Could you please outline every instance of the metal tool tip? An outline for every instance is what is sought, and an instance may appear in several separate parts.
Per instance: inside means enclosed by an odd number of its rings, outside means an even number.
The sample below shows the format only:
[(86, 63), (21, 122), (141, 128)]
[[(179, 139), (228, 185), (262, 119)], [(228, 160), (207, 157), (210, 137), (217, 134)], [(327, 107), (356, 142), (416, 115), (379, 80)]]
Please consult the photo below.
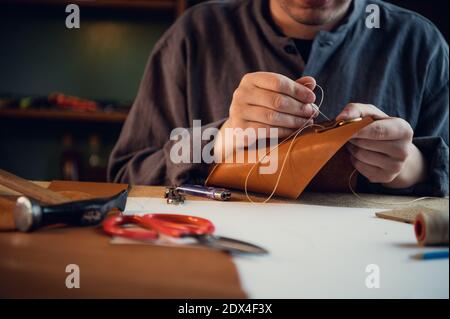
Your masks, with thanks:
[(25, 232), (29, 231), (33, 224), (32, 203), (27, 197), (22, 196), (17, 199), (15, 209), (14, 207), (13, 216), (16, 226), (20, 231)]

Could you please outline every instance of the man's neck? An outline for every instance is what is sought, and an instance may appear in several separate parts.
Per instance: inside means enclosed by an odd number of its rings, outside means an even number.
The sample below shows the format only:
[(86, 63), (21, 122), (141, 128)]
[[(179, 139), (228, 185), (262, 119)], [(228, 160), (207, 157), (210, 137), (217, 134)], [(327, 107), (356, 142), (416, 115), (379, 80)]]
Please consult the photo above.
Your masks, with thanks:
[(333, 29), (339, 25), (342, 21), (348, 12), (350, 6), (343, 12), (336, 17), (332, 22), (326, 24), (320, 25), (309, 25), (303, 24), (295, 20), (285, 12), (283, 8), (279, 5), (278, 1), (270, 0), (270, 13), (275, 24), (285, 36), (293, 38), (301, 39), (310, 40), (314, 39), (318, 32), (323, 31), (329, 31)]

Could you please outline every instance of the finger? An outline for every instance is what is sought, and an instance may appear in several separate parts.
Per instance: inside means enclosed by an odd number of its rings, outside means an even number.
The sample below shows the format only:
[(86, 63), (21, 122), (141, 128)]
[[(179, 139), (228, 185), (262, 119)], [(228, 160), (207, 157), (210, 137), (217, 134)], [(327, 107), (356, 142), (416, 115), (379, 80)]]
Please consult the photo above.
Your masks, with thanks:
[(389, 116), (383, 112), (373, 105), (357, 103), (351, 103), (346, 106), (336, 118), (336, 120), (346, 120), (361, 117), (365, 117), (370, 116), (375, 119), (379, 119), (388, 118)]
[(267, 107), (276, 111), (293, 115), (306, 118), (315, 117), (318, 115), (318, 112), (309, 104), (302, 103), (295, 99), (287, 95), (282, 94), (267, 90), (258, 88), (252, 89), (244, 89), (242, 101), (245, 103), (252, 105)]
[(301, 84), (307, 87), (311, 90), (314, 91), (316, 86), (316, 81), (313, 77), (309, 76), (305, 76), (296, 80), (296, 82)]
[(256, 72), (254, 73), (250, 73), (245, 75), (243, 79), (244, 83), (250, 83), (254, 86), (264, 89), (288, 95), (297, 100), (304, 103), (313, 103), (316, 98), (314, 92), (305, 86), (294, 81), (283, 75), (275, 73), (265, 72)]
[(250, 122), (243, 120), (237, 121), (231, 126), (225, 128), (219, 132), (218, 138), (221, 142), (228, 141), (235, 147), (239, 148), (247, 146), (255, 143), (257, 139), (278, 139), (286, 138), (292, 134), (297, 130), (291, 129), (278, 127), (274, 127), (266, 124), (255, 122)]
[(356, 138), (349, 140), (349, 144), (350, 143), (356, 146), (367, 150), (386, 154), (393, 158), (400, 160), (404, 160), (408, 157), (410, 152), (409, 143), (406, 143), (394, 140), (395, 141), (381, 141), (365, 139)]
[(362, 129), (353, 136), (354, 138), (358, 138), (374, 140), (382, 141), (391, 140), (412, 140), (413, 134), (412, 129), (408, 123), (402, 119), (398, 118), (387, 118), (389, 119), (379, 120), (375, 121)]
[(292, 134), (297, 130), (294, 129), (290, 129), (282, 127), (273, 127), (273, 126), (262, 123), (256, 122), (247, 122), (247, 123), (246, 127), (255, 130), (258, 138), (284, 138), (291, 135)]
[(247, 107), (241, 108), (241, 118), (248, 121), (253, 122), (257, 122), (269, 125), (275, 127), (281, 127), (286, 128), (297, 129), (306, 125), (313, 122), (306, 118), (301, 117), (279, 112), (268, 108), (257, 106), (248, 105)]
[(387, 183), (391, 182), (394, 178), (395, 177), (385, 173), (385, 172), (378, 167), (367, 164), (358, 160), (352, 156), (351, 155), (351, 160), (352, 164), (358, 172), (364, 176), (372, 183)]
[(389, 172), (393, 174), (400, 172), (403, 166), (403, 162), (399, 160), (394, 159), (384, 154), (376, 152), (366, 150), (355, 146), (351, 144), (347, 144), (347, 148), (352, 156), (356, 159), (368, 165), (374, 166), (379, 168), (384, 171)]

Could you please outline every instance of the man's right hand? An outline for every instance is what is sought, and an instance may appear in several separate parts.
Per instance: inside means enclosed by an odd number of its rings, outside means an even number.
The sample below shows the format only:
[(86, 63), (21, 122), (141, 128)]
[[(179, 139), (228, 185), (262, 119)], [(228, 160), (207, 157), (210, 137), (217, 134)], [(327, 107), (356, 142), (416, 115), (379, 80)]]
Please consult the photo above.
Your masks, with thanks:
[(222, 148), (228, 143), (224, 140), (224, 129), (229, 128), (239, 128), (244, 130), (248, 128), (252, 128), (256, 130), (262, 128), (266, 129), (266, 137), (270, 137), (269, 132), (269, 128), (278, 128), (278, 137), (282, 138), (288, 136), (298, 129), (312, 123), (312, 118), (316, 117), (319, 113), (309, 104), (315, 102), (316, 97), (313, 91), (317, 82), (311, 77), (303, 77), (294, 81), (285, 76), (279, 74), (266, 72), (247, 73), (242, 79), (238, 87), (234, 92), (229, 111), (229, 119), (221, 126), (221, 137), (217, 139), (214, 148), (216, 151), (218, 146)]

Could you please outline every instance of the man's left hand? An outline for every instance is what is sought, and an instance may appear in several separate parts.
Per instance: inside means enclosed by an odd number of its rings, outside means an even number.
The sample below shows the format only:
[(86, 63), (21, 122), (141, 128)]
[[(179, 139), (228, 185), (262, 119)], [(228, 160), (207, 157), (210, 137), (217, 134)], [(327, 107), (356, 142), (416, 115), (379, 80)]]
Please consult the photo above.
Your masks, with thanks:
[(350, 153), (353, 166), (372, 183), (380, 183), (389, 188), (407, 188), (425, 180), (427, 176), (426, 163), (424, 156), (420, 151), (412, 142), (414, 133), (409, 123), (400, 118), (390, 117), (373, 105), (354, 103), (350, 103), (344, 109), (336, 118), (338, 120), (345, 120), (360, 117), (371, 116), (375, 121), (364, 128), (354, 135), (347, 145), (347, 147)]

